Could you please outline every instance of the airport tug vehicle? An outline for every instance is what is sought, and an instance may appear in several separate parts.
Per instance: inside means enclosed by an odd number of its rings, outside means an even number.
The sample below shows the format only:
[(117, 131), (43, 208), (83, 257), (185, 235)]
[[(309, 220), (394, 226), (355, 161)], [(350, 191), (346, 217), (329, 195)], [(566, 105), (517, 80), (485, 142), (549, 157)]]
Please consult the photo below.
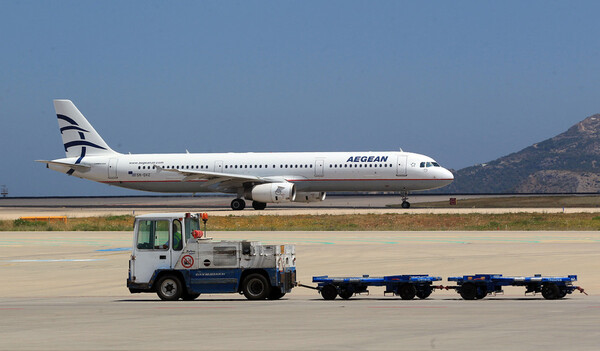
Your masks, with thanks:
[[(129, 271), (127, 286), (131, 293), (154, 292), (163, 300), (193, 300), (201, 294), (212, 293), (243, 293), (248, 300), (278, 299), (289, 293), (296, 284), (295, 245), (265, 245), (255, 241), (214, 241), (206, 236), (207, 214), (173, 213), (140, 215), (135, 218), (132, 253), (129, 263)], [(200, 220), (204, 221), (204, 231), (200, 230)]]
[(473, 275), (466, 275), (455, 277), (449, 277), (447, 281), (455, 281), (457, 285), (445, 287), (448, 289), (455, 289), (461, 296), (464, 300), (472, 300), (481, 299), (490, 294), (503, 293), (502, 287), (507, 286), (523, 286), (527, 288), (525, 294), (530, 293), (534, 295), (541, 292), (543, 297), (550, 300), (559, 299), (577, 290), (587, 295), (581, 287), (572, 285), (577, 279), (577, 275), (570, 275), (566, 277), (545, 277), (539, 274), (528, 277), (505, 277), (500, 274), (477, 274)]
[(443, 289), (443, 286), (433, 286), (432, 282), (442, 280), (442, 277), (435, 277), (427, 275), (398, 275), (378, 277), (370, 277), (368, 274), (361, 277), (340, 277), (318, 276), (313, 277), (313, 282), (319, 284), (316, 288), (311, 286), (301, 285), (300, 286), (318, 290), (325, 300), (332, 300), (339, 296), (344, 299), (349, 299), (355, 294), (368, 293), (368, 286), (385, 286), (386, 289), (384, 294), (391, 294), (400, 296), (403, 300), (410, 300), (416, 297), (424, 299), (430, 296), (434, 289)]

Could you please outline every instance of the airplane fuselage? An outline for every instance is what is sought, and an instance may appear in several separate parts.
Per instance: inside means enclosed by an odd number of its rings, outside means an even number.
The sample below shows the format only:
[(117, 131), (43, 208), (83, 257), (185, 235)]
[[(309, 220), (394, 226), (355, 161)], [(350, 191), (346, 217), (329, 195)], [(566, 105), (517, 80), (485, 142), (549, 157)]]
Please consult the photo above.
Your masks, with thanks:
[[(199, 154), (190, 153), (180, 154), (118, 154), (107, 156), (87, 156), (82, 163), (92, 167), (87, 171), (75, 171), (71, 175), (99, 182), (126, 188), (155, 192), (213, 192), (236, 193), (222, 183), (212, 184), (208, 179), (187, 179), (184, 175), (163, 170), (170, 169), (258, 176), (264, 178), (294, 183), (298, 192), (334, 191), (412, 191), (438, 188), (451, 183), (453, 179), (452, 173), (440, 166), (432, 166), (436, 162), (427, 156), (406, 152), (299, 152), (297, 153), (221, 153)], [(48, 165), (52, 169), (63, 172), (70, 170), (68, 166)], [(75, 164), (76, 158), (66, 158), (54, 161)]]
[(237, 194), (230, 207), (235, 210), (245, 209), (245, 199), (252, 200), (252, 207), (257, 210), (263, 210), (268, 203), (303, 201), (307, 202), (324, 201), (327, 192), (351, 191), (360, 192), (384, 191), (402, 193), (403, 205), (406, 209), (411, 205), (406, 201), (408, 192), (442, 187), (453, 181), (453, 174), (427, 156), (406, 152), (309, 152), (263, 153), (157, 154), (121, 154), (111, 148), (70, 100), (54, 100), (55, 108), (66, 157), (50, 161), (41, 160), (48, 168), (74, 176), (120, 187), (145, 191), (169, 193), (187, 193), (216, 192)]

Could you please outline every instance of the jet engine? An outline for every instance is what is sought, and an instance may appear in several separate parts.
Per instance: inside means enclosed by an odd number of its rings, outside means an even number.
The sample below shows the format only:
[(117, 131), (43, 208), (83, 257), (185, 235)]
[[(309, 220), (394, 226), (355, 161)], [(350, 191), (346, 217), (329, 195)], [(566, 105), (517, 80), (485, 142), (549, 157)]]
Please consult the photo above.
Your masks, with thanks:
[(287, 182), (283, 182), (281, 183), (267, 183), (254, 186), (250, 191), (246, 192), (245, 197), (258, 202), (269, 203), (278, 203), (295, 201), (296, 193), (295, 185)]
[(324, 200), (326, 196), (326, 192), (298, 192), (294, 201), (297, 202), (319, 202)]

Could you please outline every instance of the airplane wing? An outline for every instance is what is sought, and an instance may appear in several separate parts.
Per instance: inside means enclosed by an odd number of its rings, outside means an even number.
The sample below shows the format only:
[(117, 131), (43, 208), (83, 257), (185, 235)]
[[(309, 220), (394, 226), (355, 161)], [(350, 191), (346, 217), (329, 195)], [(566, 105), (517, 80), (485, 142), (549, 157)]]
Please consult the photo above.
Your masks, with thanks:
[(77, 171), (81, 172), (85, 172), (91, 170), (91, 166), (83, 164), (74, 164), (62, 162), (53, 161), (41, 160), (34, 160), (37, 162), (44, 163), (48, 165), (53, 165), (66, 167), (71, 168)]
[(256, 176), (225, 173), (202, 171), (189, 170), (167, 169), (157, 165), (156, 168), (160, 171), (172, 172), (185, 176), (181, 181), (199, 180), (197, 179), (209, 180), (204, 186), (212, 186), (223, 189), (236, 189), (240, 187), (245, 183), (253, 183), (258, 184), (275, 182), (275, 180), (265, 178)]

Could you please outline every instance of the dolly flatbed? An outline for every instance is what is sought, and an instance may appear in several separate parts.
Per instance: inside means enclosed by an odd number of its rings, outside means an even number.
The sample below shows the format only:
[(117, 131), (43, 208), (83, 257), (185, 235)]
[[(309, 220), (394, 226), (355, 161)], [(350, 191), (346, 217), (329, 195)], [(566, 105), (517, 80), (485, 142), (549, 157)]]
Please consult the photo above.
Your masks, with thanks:
[(445, 287), (448, 289), (454, 289), (460, 294), (463, 299), (468, 300), (482, 299), (489, 294), (503, 293), (502, 287), (507, 286), (526, 286), (526, 294), (530, 293), (534, 295), (541, 292), (542, 296), (546, 299), (560, 299), (576, 290), (585, 293), (581, 287), (574, 286), (573, 282), (577, 281), (577, 275), (571, 275), (559, 277), (551, 276), (543, 276), (539, 274), (532, 276), (504, 276), (500, 274), (477, 274), (473, 275), (466, 275), (455, 277), (449, 277), (447, 281), (455, 281), (458, 285)]
[(408, 300), (412, 299), (416, 296), (422, 299), (426, 298), (431, 294), (434, 289), (443, 287), (431, 285), (433, 282), (442, 280), (442, 277), (435, 277), (427, 275), (418, 274), (416, 275), (397, 275), (378, 277), (371, 277), (367, 274), (360, 277), (343, 277), (313, 276), (313, 282), (319, 284), (316, 288), (303, 285), (302, 286), (317, 289), (325, 300), (332, 300), (339, 296), (344, 299), (349, 299), (355, 294), (368, 293), (367, 287), (372, 286), (386, 286), (384, 294), (391, 293), (395, 295), (399, 295), (402, 299)]

